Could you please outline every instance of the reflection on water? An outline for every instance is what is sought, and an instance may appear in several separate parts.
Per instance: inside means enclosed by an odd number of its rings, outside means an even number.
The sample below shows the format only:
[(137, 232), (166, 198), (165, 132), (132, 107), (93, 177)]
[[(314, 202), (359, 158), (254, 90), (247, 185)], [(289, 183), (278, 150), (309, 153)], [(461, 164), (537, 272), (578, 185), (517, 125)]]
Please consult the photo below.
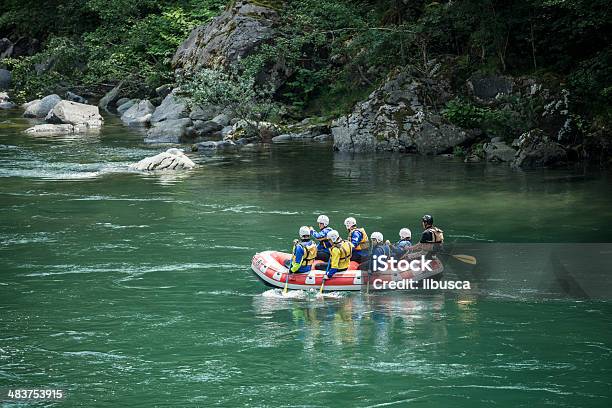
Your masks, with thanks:
[[(253, 300), (253, 309), (260, 319), (279, 318), (278, 313), (289, 315), (294, 327), (299, 333), (296, 339), (300, 341), (305, 349), (310, 349), (322, 343), (338, 346), (368, 344), (375, 344), (378, 351), (387, 351), (394, 346), (393, 335), (403, 336), (412, 331), (417, 326), (427, 321), (429, 336), (421, 341), (446, 342), (446, 330), (444, 326), (444, 319), (439, 318), (444, 314), (445, 298), (443, 293), (417, 296), (411, 296), (406, 293), (379, 293), (368, 295), (364, 293), (345, 293), (332, 299), (328, 298), (323, 299), (303, 291), (293, 291), (294, 295), (287, 297), (256, 296)], [(463, 298), (457, 301), (465, 313), (470, 313), (468, 305)], [(467, 322), (474, 318), (466, 317)]]

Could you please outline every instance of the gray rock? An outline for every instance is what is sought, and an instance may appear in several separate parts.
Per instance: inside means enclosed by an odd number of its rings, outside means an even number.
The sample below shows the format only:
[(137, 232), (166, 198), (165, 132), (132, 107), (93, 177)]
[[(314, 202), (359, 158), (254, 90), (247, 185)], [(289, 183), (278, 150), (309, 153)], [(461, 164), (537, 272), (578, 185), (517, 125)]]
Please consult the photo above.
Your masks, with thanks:
[[(450, 98), (450, 83), (442, 79), (430, 80), (426, 83), (409, 72), (402, 72), (392, 77), (370, 94), (367, 100), (357, 104), (352, 113), (333, 121), (331, 131), (334, 141), (334, 149), (341, 151), (372, 152), (377, 151), (414, 151), (426, 155), (440, 154), (473, 138), (474, 134), (452, 125), (443, 122), (437, 111), (428, 109), (432, 105), (443, 106)], [(424, 100), (422, 95), (434, 96), (434, 101)]]
[(567, 160), (567, 154), (565, 150), (562, 146), (546, 137), (540, 129), (535, 129), (521, 135), (520, 140), (520, 146), (511, 167), (524, 169), (528, 168), (549, 167), (561, 164)]
[(503, 142), (503, 138), (501, 137), (494, 137), (491, 139), (491, 143), (494, 143)]
[(191, 169), (195, 167), (195, 163), (191, 160), (180, 150), (175, 148), (171, 148), (166, 151), (154, 156), (146, 158), (129, 166), (132, 169), (144, 171), (163, 170), (178, 170)]
[(70, 124), (39, 124), (41, 125), (36, 125), (25, 130), (24, 132), (30, 134), (69, 134), (83, 132), (88, 130), (87, 126), (79, 125), (75, 126)]
[(164, 84), (155, 89), (156, 94), (157, 94), (159, 97), (164, 98), (169, 95), (172, 91), (172, 84)]
[(211, 141), (201, 142), (196, 145), (196, 150), (200, 151), (221, 150), (237, 150), (238, 145), (232, 141), (226, 140), (222, 141)]
[[(132, 126), (147, 125), (150, 121), (155, 108), (149, 100), (143, 100), (136, 103), (135, 102), (122, 114), (121, 119), (125, 124)], [(131, 103), (132, 101), (126, 102)]]
[(275, 32), (274, 25), (278, 18), (278, 11), (248, 1), (238, 0), (228, 9), (205, 25), (195, 28), (184, 42), (179, 47), (173, 58), (172, 63), (174, 67), (187, 71), (193, 71), (203, 67), (210, 67), (229, 66), (251, 54), (257, 47), (273, 38)]
[(206, 142), (201, 142), (196, 145), (196, 150), (212, 150), (217, 148), (217, 142), (215, 141), (204, 141)]
[(130, 101), (130, 98), (123, 97), (119, 99), (115, 103), (117, 107), (119, 107), (126, 103), (126, 102)]
[(223, 113), (221, 113), (213, 118), (212, 121), (213, 121), (221, 125), (221, 127), (228, 126), (229, 124), (230, 119), (229, 116)]
[(293, 135), (291, 134), (284, 134), (273, 137), (271, 140), (274, 143), (284, 143), (289, 142), (293, 140)]
[(229, 126), (228, 124), (228, 126), (224, 126), (221, 130), (221, 134), (223, 138), (224, 138), (230, 134), (233, 130), (233, 126)]
[(127, 98), (123, 98), (118, 101), (117, 102), (117, 113), (121, 116), (130, 108), (136, 104), (140, 103), (140, 99), (128, 99), (124, 102), (120, 104), (118, 103), (120, 102), (124, 99), (126, 99)]
[(13, 52), (14, 46), (12, 42), (7, 38), (1, 38), (0, 41), (0, 59), (11, 57)]
[(175, 95), (171, 93), (164, 98), (160, 106), (157, 107), (151, 118), (151, 123), (156, 123), (161, 122), (167, 120), (172, 120), (176, 119), (187, 118), (188, 116), (186, 103)]
[(513, 84), (512, 79), (504, 76), (483, 76), (479, 77), (473, 77), (467, 81), (467, 85), (474, 95), (479, 98), (485, 100), (493, 99), (499, 94), (509, 94), (512, 92)]
[(0, 68), (0, 90), (7, 90), (10, 88), (12, 80), (12, 76), (11, 72), (3, 68)]
[(120, 97), (120, 92), (123, 84), (123, 80), (120, 83), (107, 93), (104, 97), (99, 100), (98, 106), (108, 112), (113, 112), (116, 108), (116, 103)]
[(214, 106), (198, 106), (194, 107), (189, 116), (192, 120), (200, 120), (205, 121), (210, 120), (214, 117), (220, 112), (221, 108)]
[(145, 138), (145, 142), (150, 143), (176, 143), (187, 142), (190, 136), (188, 128), (192, 127), (192, 121), (188, 118), (183, 118), (179, 119), (170, 119), (155, 123), (153, 127), (147, 132), (147, 137)]
[(483, 146), (483, 150), (487, 161), (510, 162), (514, 160), (516, 154), (516, 150), (511, 147), (507, 145), (502, 141), (487, 143)]
[(301, 132), (299, 133), (291, 134), (293, 140), (300, 140), (304, 141), (313, 139), (315, 136), (315, 134), (309, 130), (307, 131)]
[(39, 118), (45, 118), (48, 114), (61, 100), (59, 96), (55, 94), (50, 94), (39, 100), (38, 99), (27, 103), (25, 111), (23, 114), (24, 117)]
[(83, 97), (69, 91), (67, 92), (66, 93), (66, 100), (67, 100), (84, 104), (88, 104), (88, 100)]
[(320, 142), (324, 142), (331, 141), (332, 139), (332, 135), (328, 134), (321, 134), (323, 135), (315, 136), (313, 139), (313, 141)]
[(197, 120), (199, 121), (194, 121), (194, 130), (197, 132), (198, 136), (206, 136), (211, 134), (222, 129), (222, 126), (218, 123), (212, 120), (208, 121), (203, 121)]
[(15, 108), (16, 106), (12, 101), (11, 103), (9, 96), (7, 92), (1, 91), (0, 94), (0, 109), (6, 110)]
[(259, 138), (257, 137), (251, 137), (247, 138), (243, 138), (239, 139), (235, 142), (236, 145), (241, 146), (252, 144), (259, 142)]
[(99, 112), (98, 107), (64, 100), (57, 103), (49, 112), (45, 119), (48, 123), (59, 124), (69, 124), (77, 126), (80, 125), (92, 128), (102, 127), (103, 119)]

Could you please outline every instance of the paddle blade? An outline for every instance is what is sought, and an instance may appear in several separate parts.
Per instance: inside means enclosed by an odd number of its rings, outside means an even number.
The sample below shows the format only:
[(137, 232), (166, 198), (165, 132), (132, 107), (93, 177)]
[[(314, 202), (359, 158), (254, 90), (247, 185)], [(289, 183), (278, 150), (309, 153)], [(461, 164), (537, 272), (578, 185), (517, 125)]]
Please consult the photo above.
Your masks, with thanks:
[(466, 255), (452, 255), (452, 257), (460, 261), (468, 264), (475, 265), (477, 264), (477, 261), (475, 257), (474, 256)]
[(325, 279), (323, 279), (320, 289), (319, 294), (322, 294), (323, 292), (324, 287), (325, 283)]

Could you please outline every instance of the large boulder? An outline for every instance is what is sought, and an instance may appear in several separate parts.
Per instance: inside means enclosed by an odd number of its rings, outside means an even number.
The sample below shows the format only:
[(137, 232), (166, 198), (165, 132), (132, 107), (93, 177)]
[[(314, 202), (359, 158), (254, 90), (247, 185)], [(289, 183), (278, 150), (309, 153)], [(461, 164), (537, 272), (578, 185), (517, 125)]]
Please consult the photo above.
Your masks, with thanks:
[(467, 81), (468, 88), (475, 97), (485, 101), (493, 99), (500, 94), (508, 94), (512, 93), (513, 87), (513, 81), (511, 77), (488, 75), (490, 76), (475, 75)]
[(99, 100), (98, 106), (108, 112), (114, 112), (116, 108), (116, 102), (120, 99), (120, 95), (121, 89), (123, 85), (123, 81), (116, 86), (107, 93)]
[(185, 101), (175, 95), (175, 93), (171, 93), (164, 98), (160, 106), (157, 107), (151, 117), (151, 123), (156, 123), (164, 121), (184, 118), (188, 117), (188, 109)]
[(12, 76), (11, 72), (3, 68), (0, 68), (0, 90), (7, 90), (11, 87)]
[(564, 148), (559, 144), (551, 140), (539, 129), (534, 129), (521, 135), (518, 142), (519, 148), (516, 157), (512, 163), (512, 167), (525, 169), (529, 168), (552, 167), (561, 164), (567, 160), (567, 154)]
[(193, 138), (194, 134), (193, 135), (192, 121), (188, 118), (183, 118), (179, 119), (171, 119), (156, 123), (152, 128), (148, 130), (145, 142), (150, 143), (179, 143), (188, 141)]
[(200, 120), (205, 121), (210, 120), (218, 115), (223, 109), (217, 106), (212, 106), (197, 106), (193, 107), (191, 113), (190, 111), (189, 117), (193, 120)]
[(216, 122), (211, 120), (209, 121), (203, 121), (197, 120), (193, 122), (193, 127), (198, 137), (205, 137), (210, 136), (214, 133), (222, 130), (223, 126)]
[(191, 169), (195, 167), (195, 163), (191, 160), (180, 150), (175, 148), (171, 148), (166, 151), (151, 157), (148, 157), (136, 163), (129, 166), (132, 169), (144, 171), (161, 170), (172, 170)]
[(63, 100), (56, 104), (48, 114), (45, 119), (48, 123), (61, 124), (69, 124), (77, 126), (79, 125), (91, 128), (101, 127), (103, 122), (103, 117), (99, 114), (99, 110), (97, 106), (88, 105), (70, 101)]
[(493, 141), (483, 145), (483, 150), (487, 161), (498, 162), (512, 162), (514, 159), (516, 154), (516, 150), (509, 146), (503, 141)]
[(120, 107), (118, 111), (122, 110), (126, 104), (132, 103), (131, 107), (124, 111), (121, 117), (121, 119), (125, 124), (130, 125), (147, 125), (150, 121), (155, 108), (149, 100), (142, 100), (137, 103), (130, 101)]
[(55, 94), (45, 96), (44, 98), (28, 102), (25, 106), (25, 111), (23, 114), (24, 117), (37, 118), (45, 118), (47, 115), (61, 100), (59, 96)]
[(267, 42), (273, 37), (275, 32), (274, 25), (278, 18), (278, 12), (257, 2), (237, 0), (234, 5), (212, 20), (207, 24), (195, 28), (177, 50), (172, 61), (174, 67), (187, 71), (193, 71), (203, 67), (213, 68), (221, 66), (226, 67), (251, 54), (263, 43)]
[(24, 132), (30, 134), (46, 135), (57, 134), (65, 134), (78, 133), (83, 132), (88, 130), (87, 126), (79, 125), (75, 126), (70, 124), (39, 124), (41, 125), (36, 125), (25, 130)]
[(138, 99), (133, 99), (121, 98), (127, 100), (123, 101), (121, 99), (117, 102), (117, 113), (121, 116), (130, 108), (136, 104), (137, 104), (141, 101)]
[(372, 151), (412, 151), (427, 155), (442, 153), (473, 138), (474, 134), (445, 122), (433, 106), (443, 106), (450, 98), (450, 84), (444, 80), (420, 79), (409, 72), (402, 72), (392, 77), (370, 94), (367, 100), (357, 104), (352, 113), (333, 121), (331, 130), (334, 140), (334, 149), (341, 151), (367, 152)]

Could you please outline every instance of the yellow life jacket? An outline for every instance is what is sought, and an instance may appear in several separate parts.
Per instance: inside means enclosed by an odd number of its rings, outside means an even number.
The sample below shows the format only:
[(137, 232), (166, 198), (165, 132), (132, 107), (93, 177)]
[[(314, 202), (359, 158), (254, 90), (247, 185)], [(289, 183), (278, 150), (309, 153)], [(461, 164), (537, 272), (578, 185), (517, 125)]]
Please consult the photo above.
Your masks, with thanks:
[(351, 241), (351, 236), (353, 231), (357, 230), (361, 232), (362, 234), (362, 240), (353, 248), (357, 251), (365, 250), (369, 248), (369, 241), (368, 236), (364, 228), (354, 228), (349, 231), (349, 232), (347, 240)]
[(300, 267), (312, 265), (316, 257), (317, 253), (317, 247), (313, 242), (309, 245), (305, 245), (302, 243), (298, 243), (293, 249), (292, 264), (296, 264), (296, 247), (301, 246), (304, 252), (300, 263)]
[(429, 228), (426, 230), (432, 232), (432, 239), (433, 239), (430, 243), (440, 244), (444, 242), (444, 238), (443, 231), (437, 227), (433, 226)]
[(337, 269), (347, 269), (350, 265), (350, 260), (352, 252), (352, 246), (350, 242), (344, 240), (339, 243), (334, 244), (334, 248), (338, 251), (332, 251), (332, 256), (338, 256), (338, 264)]

